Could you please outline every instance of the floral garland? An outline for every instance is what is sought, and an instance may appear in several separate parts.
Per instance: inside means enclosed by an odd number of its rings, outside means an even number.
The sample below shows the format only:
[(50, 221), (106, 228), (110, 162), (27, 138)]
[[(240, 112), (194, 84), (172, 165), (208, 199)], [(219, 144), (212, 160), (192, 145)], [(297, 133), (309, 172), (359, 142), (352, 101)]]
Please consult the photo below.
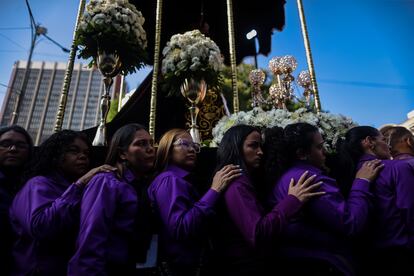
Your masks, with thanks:
[(223, 60), (219, 48), (214, 41), (204, 35), (198, 30), (195, 30), (180, 34), (173, 35), (163, 50), (162, 71), (166, 87), (164, 87), (164, 91), (170, 91), (169, 95), (179, 93), (179, 89), (185, 78), (192, 78), (196, 80), (204, 79), (209, 86), (214, 89), (219, 87), (221, 83), (220, 73), (223, 66)]
[(213, 129), (213, 139), (210, 146), (217, 146), (220, 142), (225, 132), (234, 125), (244, 124), (257, 126), (261, 128), (267, 128), (275, 126), (285, 127), (287, 125), (299, 122), (306, 122), (315, 126), (317, 126), (322, 135), (325, 140), (325, 147), (328, 152), (333, 152), (338, 139), (344, 136), (349, 129), (357, 125), (352, 119), (342, 115), (338, 115), (322, 112), (318, 114), (312, 112), (308, 112), (305, 108), (300, 108), (293, 112), (281, 109), (273, 109), (269, 111), (264, 111), (259, 108), (254, 108), (253, 110), (246, 112), (241, 112), (233, 114), (229, 117), (226, 116), (221, 119)]
[(88, 4), (82, 18), (78, 28), (75, 43), (80, 47), (79, 58), (87, 59), (91, 57), (95, 58), (89, 64), (91, 66), (96, 64), (95, 57), (97, 56), (98, 48), (108, 53), (118, 53), (122, 63), (121, 70), (122, 74), (132, 73), (143, 66), (148, 60), (145, 50), (147, 46), (146, 31), (142, 28), (145, 20), (140, 11), (126, 0), (91, 0)]

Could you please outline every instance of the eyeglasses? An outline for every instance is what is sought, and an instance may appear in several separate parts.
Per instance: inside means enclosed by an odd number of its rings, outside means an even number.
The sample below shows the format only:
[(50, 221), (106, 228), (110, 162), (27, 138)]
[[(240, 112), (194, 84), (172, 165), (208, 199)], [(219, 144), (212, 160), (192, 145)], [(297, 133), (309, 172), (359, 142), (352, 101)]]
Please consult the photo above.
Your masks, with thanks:
[(2, 140), (4, 141), (0, 141), (0, 148), (5, 149), (9, 149), (9, 150), (14, 146), (16, 149), (21, 150), (28, 149), (29, 147), (29, 145), (27, 143), (23, 142), (8, 140)]
[(200, 145), (200, 144), (190, 141), (179, 138), (172, 144), (175, 146), (181, 146), (187, 150), (191, 148), (197, 153), (199, 153), (201, 148)]

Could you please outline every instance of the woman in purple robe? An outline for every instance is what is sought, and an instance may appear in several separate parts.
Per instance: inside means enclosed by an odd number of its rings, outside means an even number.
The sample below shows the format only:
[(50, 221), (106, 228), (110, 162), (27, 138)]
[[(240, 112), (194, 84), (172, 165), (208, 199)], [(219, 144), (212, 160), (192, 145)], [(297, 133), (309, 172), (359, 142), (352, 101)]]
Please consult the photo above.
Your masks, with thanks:
[(196, 159), (200, 149), (200, 144), (194, 143), (188, 131), (180, 129), (172, 129), (163, 135), (159, 143), (155, 167), (158, 174), (147, 191), (159, 219), (160, 229), (160, 263), (165, 273), (170, 273), (177, 276), (196, 275), (201, 272), (201, 268), (205, 263), (208, 226), (215, 214), (214, 207), (220, 195), (225, 189), (229, 182), (240, 175), (240, 170), (238, 166), (229, 164), (215, 174), (210, 188), (204, 195), (200, 196), (197, 190), (191, 174), (195, 166)]
[(360, 234), (366, 227), (372, 199), (370, 187), (382, 167), (379, 160), (372, 160), (364, 164), (352, 177), (350, 192), (347, 199), (341, 192), (335, 179), (326, 174), (324, 141), (316, 126), (305, 123), (296, 123), (287, 126), (284, 130), (277, 128), (267, 132), (265, 149), (269, 149), (266, 162), (267, 172), (270, 182), (275, 183), (270, 199), (270, 205), (278, 204), (288, 196), (289, 184), (292, 178), (296, 180), (306, 171), (316, 175), (316, 180), (322, 183), (320, 190), (326, 192), (322, 196), (316, 197), (309, 201), (295, 221), (290, 222), (284, 234), (287, 251), (292, 257), (312, 260), (311, 264), (315, 264), (314, 268), (300, 266), (292, 267), (297, 273), (313, 269), (315, 273), (326, 273), (325, 269), (332, 270), (348, 275), (355, 273), (352, 263), (352, 257), (346, 238)]
[(14, 126), (4, 127), (0, 129), (0, 275), (9, 275), (12, 261), (12, 248), (14, 237), (11, 227), (9, 217), (9, 208), (17, 191), (21, 188), (22, 182), (22, 176), (26, 166), (30, 159), (32, 154), (33, 144), (30, 136), (25, 129), (19, 126), (15, 125)]
[(94, 169), (88, 172), (89, 168), (90, 143), (84, 134), (69, 130), (63, 130), (53, 135), (43, 142), (31, 164), (28, 174), (30, 178), (14, 198), (10, 211), (11, 224), (17, 236), (17, 240), (13, 247), (14, 267), (12, 274), (17, 275), (65, 275), (69, 258), (73, 253), (79, 222), (79, 205), (83, 189), (91, 177), (98, 171), (111, 169), (107, 166)]
[(301, 208), (304, 203), (314, 196), (318, 196), (325, 193), (314, 191), (319, 187), (320, 183), (313, 184), (314, 176), (307, 177), (307, 172), (302, 173), (301, 179), (296, 179), (296, 186), (293, 180), (289, 181), (288, 195), (275, 206), (268, 210), (264, 207), (263, 200), (265, 196), (265, 182), (259, 178), (263, 175), (261, 168), (263, 159), (262, 142), (260, 130), (254, 127), (245, 125), (239, 125), (229, 129), (224, 135), (217, 152), (217, 168), (219, 169), (231, 163), (239, 165), (242, 169), (242, 175), (233, 181), (223, 195), (218, 212), (219, 219), (215, 230), (214, 241), (215, 258), (220, 275), (272, 275), (276, 272), (267, 270), (264, 264), (267, 249), (276, 243), (282, 231)]
[(376, 129), (369, 126), (360, 126), (352, 129), (347, 132), (344, 140), (339, 143), (338, 149), (341, 171), (345, 173), (340, 178), (344, 185), (349, 185), (350, 179), (363, 164), (376, 158), (381, 159), (384, 168), (372, 185), (373, 200), (374, 206), (366, 240), (371, 244), (373, 251), (365, 255), (364, 263), (369, 255), (372, 264), (367, 272), (385, 275), (414, 275), (414, 268), (412, 261), (414, 257), (414, 171), (411, 158), (400, 160), (387, 160), (391, 157), (387, 139)]
[(136, 275), (135, 271), (137, 259), (136, 250), (144, 246), (140, 236), (141, 229), (146, 228), (150, 222), (146, 215), (148, 210), (141, 193), (146, 191), (145, 177), (153, 167), (155, 156), (155, 150), (153, 146), (153, 140), (145, 128), (138, 124), (128, 124), (117, 130), (113, 136), (110, 144), (105, 163), (117, 168), (117, 172), (107, 172), (98, 174), (92, 178), (84, 192), (81, 203), (80, 222), (80, 229), (76, 244), (76, 252), (70, 260), (68, 267), (68, 275), (80, 276), (105, 275)]

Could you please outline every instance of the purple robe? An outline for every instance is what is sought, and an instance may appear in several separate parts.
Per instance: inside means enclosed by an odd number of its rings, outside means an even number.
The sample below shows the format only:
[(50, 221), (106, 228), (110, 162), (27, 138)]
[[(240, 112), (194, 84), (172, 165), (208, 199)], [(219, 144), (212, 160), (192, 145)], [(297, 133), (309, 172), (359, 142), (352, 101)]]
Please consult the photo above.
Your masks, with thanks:
[[(134, 225), (136, 222), (137, 207), (138, 201), (136, 191), (132, 185), (135, 177), (131, 171), (127, 170), (122, 179), (118, 179), (114, 173), (110, 172), (97, 174), (91, 179), (84, 192), (81, 204), (80, 221), (80, 228), (78, 238), (76, 242), (76, 252), (70, 260), (68, 267), (68, 275), (80, 276), (83, 275), (108, 275), (110, 270), (125, 269), (126, 270), (130, 269), (131, 261), (129, 253), (129, 246), (132, 245)], [(121, 270), (117, 273), (124, 274)]]
[(344, 274), (353, 274), (353, 269), (351, 263), (350, 242), (347, 242), (347, 237), (351, 237), (361, 233), (367, 228), (369, 212), (372, 208), (372, 200), (373, 196), (370, 192), (370, 183), (362, 179), (354, 179), (348, 198), (344, 198), (335, 180), (323, 174), (322, 170), (313, 166), (306, 162), (302, 161), (297, 161), (292, 167), (283, 174), (281, 178), (277, 181), (270, 199), (271, 204), (275, 204), (287, 197), (291, 177), (297, 182), (300, 177), (305, 171), (309, 171), (308, 176), (317, 175), (314, 182), (323, 181), (319, 190), (327, 193), (311, 199), (306, 205), (298, 218), (289, 225), (288, 229), (284, 235), (286, 239), (286, 248), (295, 247), (295, 250), (290, 250), (289, 255), (298, 257), (315, 258), (327, 261), (332, 264)]
[(215, 249), (219, 255), (218, 260), (224, 263), (239, 262), (243, 260), (247, 260), (252, 263), (247, 266), (253, 266), (256, 264), (254, 259), (260, 259), (264, 249), (268, 248), (264, 245), (269, 245), (277, 239), (284, 230), (288, 224), (290, 220), (298, 211), (303, 204), (295, 197), (290, 195), (286, 197), (275, 206), (267, 213), (258, 199), (255, 188), (248, 177), (243, 175), (232, 182), (224, 193), (223, 201), (218, 212), (220, 218), (217, 227), (215, 237)]
[[(414, 250), (414, 176), (413, 159), (412, 159), (394, 160), (383, 160), (384, 167), (373, 185), (374, 201), (373, 224), (370, 229), (375, 247), (380, 248), (403, 247)], [(359, 161), (358, 167), (362, 166), (363, 162), (377, 158), (371, 155), (364, 155)]]
[(361, 179), (355, 179), (352, 185), (348, 198), (346, 200), (340, 191), (335, 179), (329, 177), (323, 174), (321, 170), (305, 162), (297, 162), (294, 166), (284, 173), (275, 186), (270, 200), (272, 204), (279, 202), (287, 196), (291, 177), (297, 182), (302, 174), (306, 171), (309, 171), (308, 176), (317, 175), (314, 182), (323, 181), (319, 190), (327, 193), (312, 199), (306, 205), (306, 216), (310, 217), (312, 221), (316, 221), (323, 227), (335, 232), (350, 236), (360, 233), (365, 228), (371, 204), (372, 195), (369, 190), (370, 188), (368, 181)]
[(409, 159), (413, 159), (414, 157), (413, 155), (406, 153), (400, 153), (402, 154), (398, 154), (393, 157), (393, 160), (398, 160)]
[(13, 274), (20, 275), (27, 275), (36, 272), (42, 275), (63, 275), (66, 273), (67, 263), (74, 250), (74, 246), (77, 233), (79, 216), (79, 206), (82, 193), (82, 189), (76, 185), (70, 183), (59, 174), (54, 174), (49, 176), (37, 176), (30, 179), (18, 193), (14, 199), (10, 211), (10, 217), (12, 226), (17, 236), (17, 240), (13, 249), (13, 256), (15, 261)]
[(0, 275), (9, 275), (11, 267), (12, 259), (12, 247), (14, 239), (14, 235), (10, 224), (9, 209), (12, 203), (15, 193), (14, 191), (16, 186), (19, 184), (18, 179), (11, 179), (7, 177), (0, 170)]
[(157, 176), (151, 184), (148, 190), (148, 194), (151, 201), (159, 218), (161, 226), (160, 233), (160, 245), (161, 257), (166, 259), (175, 264), (193, 266), (198, 264), (202, 248), (206, 240), (206, 229), (209, 219), (215, 215), (213, 208), (219, 197), (219, 194), (210, 188), (205, 195), (200, 198), (195, 188), (187, 179), (189, 172), (176, 166), (170, 165), (167, 169)]

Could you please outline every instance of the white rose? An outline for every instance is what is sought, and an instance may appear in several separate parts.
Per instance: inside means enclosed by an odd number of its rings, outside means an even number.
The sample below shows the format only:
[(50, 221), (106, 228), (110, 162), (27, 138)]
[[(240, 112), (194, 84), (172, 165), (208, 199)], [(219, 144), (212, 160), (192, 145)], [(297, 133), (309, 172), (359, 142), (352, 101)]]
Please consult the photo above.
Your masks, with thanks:
[(92, 22), (97, 25), (100, 25), (104, 23), (105, 19), (105, 15), (103, 14), (99, 14), (95, 15), (92, 19)]

